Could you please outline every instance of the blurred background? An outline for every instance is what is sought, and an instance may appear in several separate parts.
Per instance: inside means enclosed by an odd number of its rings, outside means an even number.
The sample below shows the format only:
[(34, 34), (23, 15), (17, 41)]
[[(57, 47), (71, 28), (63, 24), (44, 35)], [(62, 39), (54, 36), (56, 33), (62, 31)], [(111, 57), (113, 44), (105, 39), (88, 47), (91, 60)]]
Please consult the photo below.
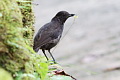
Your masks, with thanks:
[[(40, 4), (36, 6), (35, 4), (33, 7), (35, 14), (36, 21), (35, 22), (35, 27), (36, 33), (38, 29), (46, 23), (50, 22), (50, 20), (54, 17), (57, 12), (64, 10), (70, 12), (68, 13), (72, 13), (77, 14), (78, 18), (69, 18), (66, 22), (64, 28), (63, 36), (66, 35), (61, 40), (57, 47), (52, 49), (53, 55), (57, 61), (64, 69), (67, 73), (73, 76), (79, 80), (120, 80), (120, 71), (118, 70), (111, 70), (117, 67), (120, 67), (120, 0), (34, 0), (34, 2), (32, 3), (38, 4)], [(44, 54), (40, 51), (38, 52), (42, 55)], [(69, 30), (67, 34), (65, 33)], [(105, 73), (105, 70), (109, 70), (107, 71)]]

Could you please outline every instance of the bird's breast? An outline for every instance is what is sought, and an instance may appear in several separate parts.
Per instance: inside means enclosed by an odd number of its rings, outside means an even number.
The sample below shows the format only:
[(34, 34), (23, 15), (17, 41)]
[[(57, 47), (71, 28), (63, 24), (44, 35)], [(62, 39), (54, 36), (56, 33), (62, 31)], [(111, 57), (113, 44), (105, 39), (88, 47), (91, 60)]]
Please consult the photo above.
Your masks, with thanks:
[(51, 43), (56, 43), (56, 45), (59, 41), (61, 37), (61, 35), (59, 35), (59, 36), (51, 41)]

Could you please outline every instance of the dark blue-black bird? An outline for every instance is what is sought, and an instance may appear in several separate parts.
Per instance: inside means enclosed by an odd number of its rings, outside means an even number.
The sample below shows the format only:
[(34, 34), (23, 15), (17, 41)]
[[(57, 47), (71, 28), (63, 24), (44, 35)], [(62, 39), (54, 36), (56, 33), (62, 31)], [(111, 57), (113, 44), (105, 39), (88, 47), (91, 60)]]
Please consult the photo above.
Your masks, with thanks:
[(50, 54), (54, 62), (55, 62), (55, 60), (50, 51), (50, 49), (57, 45), (58, 41), (59, 42), (62, 35), (64, 24), (66, 20), (70, 17), (74, 16), (76, 14), (69, 14), (69, 13), (65, 11), (61, 11), (59, 12), (55, 15), (56, 16), (52, 18), (51, 22), (48, 23), (41, 27), (38, 32), (35, 36), (34, 40), (34, 44), (33, 48), (35, 52), (38, 52), (39, 49), (42, 49), (42, 51), (47, 59), (48, 60), (49, 60), (46, 54), (45, 55), (45, 50), (49, 50), (48, 51)]

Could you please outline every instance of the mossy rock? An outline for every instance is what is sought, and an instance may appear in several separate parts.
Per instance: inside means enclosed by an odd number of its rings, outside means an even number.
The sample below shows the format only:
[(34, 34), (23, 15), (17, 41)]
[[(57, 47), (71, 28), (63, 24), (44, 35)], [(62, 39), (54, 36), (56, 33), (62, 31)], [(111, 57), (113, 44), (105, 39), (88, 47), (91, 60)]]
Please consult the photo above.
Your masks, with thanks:
[[(26, 64), (26, 62), (29, 62), (30, 61), (30, 57), (29, 55), (35, 51), (32, 51), (31, 47), (32, 43), (31, 41), (33, 36), (31, 35), (25, 35), (27, 36), (26, 39), (24, 34), (29, 32), (29, 34), (33, 34), (31, 27), (29, 24), (25, 25), (22, 24), (26, 24), (22, 21), (24, 17), (20, 8), (18, 4), (18, 1), (23, 1), (21, 0), (0, 0), (0, 15), (1, 13), (0, 18), (0, 44), (3, 44), (1, 45), (0, 46), (0, 66), (1, 66), (14, 73), (15, 72), (20, 70), (24, 68)], [(28, 14), (30, 15), (25, 15), (30, 17), (32, 15)], [(27, 13), (26, 7), (24, 10), (26, 10)], [(32, 21), (29, 22), (33, 23)], [(28, 4), (27, 2), (26, 4)], [(27, 29), (26, 27), (27, 25)], [(31, 7), (30, 8), (31, 10)], [(29, 13), (29, 10), (28, 11)], [(29, 27), (31, 28), (28, 28)]]

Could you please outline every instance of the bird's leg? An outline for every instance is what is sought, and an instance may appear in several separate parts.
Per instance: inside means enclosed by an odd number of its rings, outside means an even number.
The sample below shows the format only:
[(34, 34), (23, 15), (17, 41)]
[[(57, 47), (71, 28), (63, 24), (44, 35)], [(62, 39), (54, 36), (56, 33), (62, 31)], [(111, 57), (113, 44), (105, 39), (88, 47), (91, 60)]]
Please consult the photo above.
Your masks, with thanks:
[(49, 49), (48, 51), (50, 54), (54, 62), (55, 64), (56, 62), (51, 52), (50, 51)]
[(48, 62), (48, 60), (49, 60), (46, 54), (45, 55), (45, 50), (43, 48), (42, 51), (44, 54)]

